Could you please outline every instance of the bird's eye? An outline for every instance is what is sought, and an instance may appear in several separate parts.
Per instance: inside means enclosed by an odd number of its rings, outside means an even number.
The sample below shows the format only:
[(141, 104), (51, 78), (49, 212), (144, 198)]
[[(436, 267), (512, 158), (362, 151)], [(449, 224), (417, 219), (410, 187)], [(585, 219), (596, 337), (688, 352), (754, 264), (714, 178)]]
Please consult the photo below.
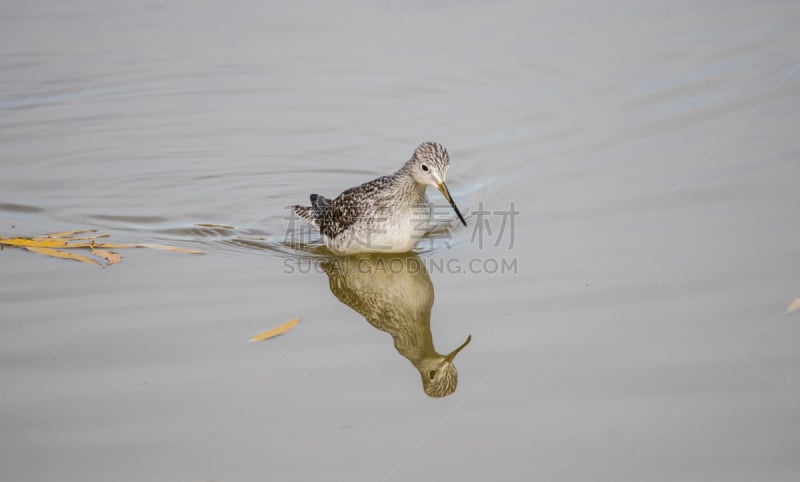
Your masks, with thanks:
[(430, 370), (428, 373), (429, 378), (431, 381), (435, 379), (436, 374), (436, 370)]
[(421, 167), (422, 170), (426, 172), (430, 170), (429, 169), (427, 165), (426, 164), (422, 164)]

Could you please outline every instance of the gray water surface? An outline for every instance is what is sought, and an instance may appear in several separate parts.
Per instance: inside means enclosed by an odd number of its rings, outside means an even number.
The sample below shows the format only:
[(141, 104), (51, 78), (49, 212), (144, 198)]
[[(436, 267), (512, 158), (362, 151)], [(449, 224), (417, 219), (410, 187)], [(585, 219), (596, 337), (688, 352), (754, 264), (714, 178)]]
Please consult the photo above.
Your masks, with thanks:
[[(147, 250), (125, 250), (122, 263), (105, 269), (8, 248), (0, 253), (0, 481), (117, 481), (328, 480), (787, 481), (800, 473), (800, 315), (783, 312), (800, 293), (800, 139), (800, 34), (797, 2), (579, 2), (551, 3), (314, 2), (279, 6), (256, 2), (4, 2), (0, 24), (0, 237), (31, 236), (79, 228), (109, 233), (111, 241), (162, 243), (205, 251), (202, 256)], [(411, 351), (396, 349), (389, 326), (361, 316), (379, 301), (332, 288), (317, 237), (302, 246), (286, 244), (290, 204), (305, 203), (310, 192), (328, 196), (396, 169), (426, 140), (438, 140), (450, 150), (448, 185), (470, 225), (417, 247), (429, 278), (408, 278), (434, 298), (432, 308), (408, 302), (423, 295), (404, 287), (404, 274), (387, 274), (380, 289), (400, 288), (387, 307), (407, 316), (443, 355), (473, 336), (457, 359), (458, 389), (443, 398), (427, 397)], [(303, 319), (289, 334), (260, 343), (246, 343), (251, 336), (298, 316)]]

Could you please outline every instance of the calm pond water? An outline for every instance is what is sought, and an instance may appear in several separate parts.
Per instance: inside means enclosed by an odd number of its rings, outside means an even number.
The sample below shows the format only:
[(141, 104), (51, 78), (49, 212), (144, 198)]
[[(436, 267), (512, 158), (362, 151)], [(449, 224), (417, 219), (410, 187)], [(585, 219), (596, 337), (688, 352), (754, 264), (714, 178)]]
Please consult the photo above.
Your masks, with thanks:
[[(0, 253), (0, 481), (469, 480), (650, 481), (659, 480), (792, 481), (800, 471), (800, 314), (783, 312), (800, 293), (800, 139), (800, 59), (797, 2), (463, 2), (311, 2), (287, 6), (248, 2), (167, 2), (5, 2), (0, 25), (0, 237), (29, 236), (80, 228), (100, 230), (116, 242), (162, 243), (205, 251), (201, 256), (150, 250), (125, 250), (123, 263), (104, 269), (7, 248)], [(422, 242), (412, 257), (366, 259), (367, 272), (336, 267), (343, 260), (326, 257), (314, 235), (301, 245), (286, 240), (309, 232), (288, 217), (287, 205), (306, 202), (310, 192), (328, 196), (398, 168), (427, 139), (444, 143), (452, 159), (447, 183), (470, 225)], [(261, 343), (246, 343), (251, 336), (296, 317), (303, 319), (289, 334)], [(447, 369), (428, 382), (429, 362), (458, 348), (471, 334), (471, 341)]]

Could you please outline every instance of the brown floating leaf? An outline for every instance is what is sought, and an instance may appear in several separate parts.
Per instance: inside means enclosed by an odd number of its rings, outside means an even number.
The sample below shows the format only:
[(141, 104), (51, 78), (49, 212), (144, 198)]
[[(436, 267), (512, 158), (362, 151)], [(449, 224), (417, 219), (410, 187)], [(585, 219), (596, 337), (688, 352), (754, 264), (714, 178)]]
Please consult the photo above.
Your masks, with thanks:
[(159, 244), (147, 243), (133, 245), (133, 246), (154, 249), (165, 250), (175, 252), (185, 253), (192, 254), (204, 254), (202, 251), (194, 250), (186, 248), (182, 248)]
[(116, 264), (121, 262), (122, 258), (119, 254), (111, 251), (99, 249), (92, 248), (92, 254), (104, 258), (107, 262), (106, 267)]
[[(88, 243), (87, 242), (85, 247), (104, 248), (113, 249), (117, 249), (138, 248), (143, 246), (136, 244), (109, 243), (101, 243), (92, 242)], [(74, 247), (84, 247), (84, 244), (79, 244)]]
[(800, 309), (800, 298), (797, 298), (790, 304), (786, 311), (786, 313), (790, 313), (799, 309)]
[(45, 247), (29, 246), (24, 247), (30, 251), (54, 257), (74, 260), (92, 264), (99, 265), (99, 263), (91, 258), (73, 253)]
[(288, 331), (294, 327), (301, 319), (298, 317), (283, 324), (266, 331), (250, 338), (249, 342), (257, 341), (261, 341), (278, 336)]

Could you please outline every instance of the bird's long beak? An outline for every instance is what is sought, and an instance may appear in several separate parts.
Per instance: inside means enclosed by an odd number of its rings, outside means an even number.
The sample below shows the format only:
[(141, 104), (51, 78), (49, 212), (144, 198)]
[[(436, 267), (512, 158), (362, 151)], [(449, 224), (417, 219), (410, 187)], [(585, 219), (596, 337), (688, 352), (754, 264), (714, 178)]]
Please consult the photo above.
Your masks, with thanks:
[(450, 194), (445, 182), (443, 181), (436, 186), (450, 204), (453, 209), (464, 226), (467, 226), (467, 223), (456, 205)]
[(445, 357), (446, 362), (452, 362), (452, 361), (459, 352), (470, 343), (471, 339), (471, 335), (469, 335), (465, 342)]

